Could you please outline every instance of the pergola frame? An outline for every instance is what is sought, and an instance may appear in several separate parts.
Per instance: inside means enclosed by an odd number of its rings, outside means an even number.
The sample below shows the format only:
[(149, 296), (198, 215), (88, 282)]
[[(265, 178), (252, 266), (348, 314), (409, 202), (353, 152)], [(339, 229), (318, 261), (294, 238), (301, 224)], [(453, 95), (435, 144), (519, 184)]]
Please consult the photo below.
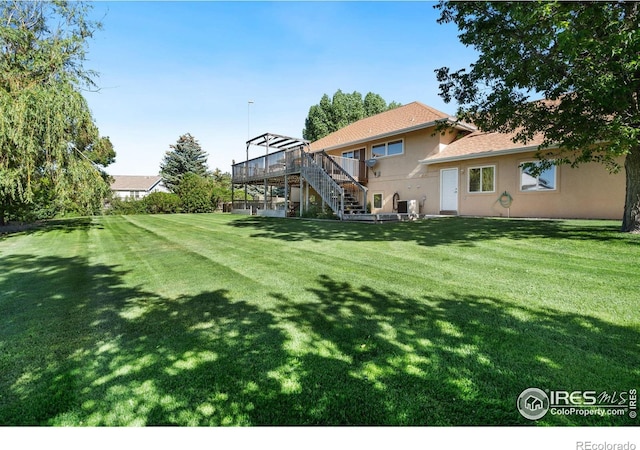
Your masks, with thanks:
[[(265, 147), (265, 152), (264, 157), (268, 159), (268, 156), (273, 153), (281, 152), (298, 149), (302, 150), (306, 147), (307, 151), (310, 141), (272, 133), (265, 133), (246, 141), (246, 158), (245, 162), (249, 162), (249, 150), (251, 146)], [(284, 179), (280, 178), (284, 185), (285, 211), (288, 210), (289, 194), (289, 179), (288, 181), (289, 170), (285, 169), (283, 175)], [(267, 192), (269, 185), (274, 185), (270, 181), (270, 177), (265, 170), (264, 181), (264, 208), (267, 209)], [(248, 210), (248, 184), (256, 184), (244, 182), (244, 207)], [(232, 199), (234, 198), (233, 193), (234, 189), (232, 183)], [(295, 177), (299, 183), (300, 178), (299, 175)]]
[(267, 154), (269, 153), (269, 149), (286, 150), (310, 145), (310, 141), (302, 139), (289, 137), (266, 132), (265, 134), (252, 138), (246, 142), (247, 154), (247, 160), (249, 160), (248, 154), (248, 150), (251, 145), (266, 147)]

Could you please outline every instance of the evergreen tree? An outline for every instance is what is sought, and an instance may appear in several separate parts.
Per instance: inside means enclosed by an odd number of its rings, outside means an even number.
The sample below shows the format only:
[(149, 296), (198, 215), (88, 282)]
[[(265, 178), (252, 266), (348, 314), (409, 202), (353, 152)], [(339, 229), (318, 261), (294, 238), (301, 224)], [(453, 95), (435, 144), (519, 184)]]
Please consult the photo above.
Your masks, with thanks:
[(160, 173), (163, 178), (166, 187), (173, 192), (177, 192), (181, 181), (184, 175), (188, 173), (192, 173), (204, 177), (207, 175), (207, 155), (198, 142), (191, 134), (187, 134), (180, 136), (176, 144), (169, 147), (172, 149), (166, 152), (160, 167)]

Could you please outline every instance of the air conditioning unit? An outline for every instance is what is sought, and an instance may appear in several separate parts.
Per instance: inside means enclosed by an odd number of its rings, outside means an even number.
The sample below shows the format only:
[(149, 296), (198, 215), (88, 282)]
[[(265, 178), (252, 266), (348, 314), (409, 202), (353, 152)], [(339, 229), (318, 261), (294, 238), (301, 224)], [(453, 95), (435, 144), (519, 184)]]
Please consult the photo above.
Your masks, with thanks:
[(406, 200), (402, 201), (397, 201), (397, 212), (401, 214), (408, 214), (414, 216), (419, 215), (419, 204), (417, 200)]
[(419, 215), (420, 213), (420, 209), (418, 201), (414, 199), (415, 200), (410, 200), (406, 201), (407, 205), (407, 210), (406, 212), (411, 215)]

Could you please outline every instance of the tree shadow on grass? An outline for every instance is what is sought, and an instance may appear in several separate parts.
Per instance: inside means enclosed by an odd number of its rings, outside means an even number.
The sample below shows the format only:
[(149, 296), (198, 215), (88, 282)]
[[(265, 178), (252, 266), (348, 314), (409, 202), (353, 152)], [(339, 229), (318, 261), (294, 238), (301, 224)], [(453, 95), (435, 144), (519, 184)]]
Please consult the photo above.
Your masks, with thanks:
[[(122, 289), (120, 279), (125, 274), (113, 266), (91, 265), (83, 258), (46, 257), (20, 254), (5, 256), (0, 260), (0, 347), (0, 414), (0, 424), (15, 425), (29, 425), (44, 424), (51, 418), (68, 409), (77, 397), (78, 367), (72, 361), (74, 352), (93, 344), (91, 329), (100, 325), (92, 316), (109, 305), (101, 305), (93, 301), (94, 289), (99, 292), (101, 287), (107, 287), (105, 291), (117, 294), (122, 293), (125, 297), (140, 295), (133, 290)], [(99, 293), (95, 300), (99, 302)]]
[[(593, 390), (611, 393), (635, 389), (640, 375), (639, 330), (610, 324), (586, 315), (531, 309), (494, 298), (469, 295), (431, 296), (415, 299), (365, 286), (357, 287), (321, 275), (317, 287), (309, 289), (317, 298), (317, 302), (300, 303), (281, 296), (279, 308), (285, 320), (310, 333), (316, 342), (325, 342), (321, 348), (330, 348), (333, 358), (313, 350), (299, 358), (301, 368), (301, 397), (315, 407), (314, 419), (321, 423), (341, 424), (416, 425), (525, 425), (533, 423), (519, 415), (515, 401), (523, 390), (530, 387), (551, 390)], [(630, 417), (604, 417), (556, 416), (548, 414), (537, 423), (556, 425), (603, 425), (638, 424)]]
[[(585, 315), (533, 309), (493, 298), (464, 295), (410, 297), (380, 289), (340, 282), (322, 275), (306, 290), (313, 295), (302, 301), (274, 291), (269, 306), (222, 289), (168, 299), (125, 283), (126, 272), (114, 266), (88, 263), (85, 259), (14, 255), (0, 260), (0, 393), (0, 423), (6, 425), (184, 425), (199, 426), (238, 425), (517, 425), (532, 424), (517, 413), (515, 399), (526, 388), (621, 391), (631, 389), (640, 377), (639, 330), (610, 324)], [(631, 425), (629, 417), (610, 418), (547, 415), (537, 423), (557, 425)]]
[(433, 218), (410, 222), (374, 224), (332, 221), (302, 220), (288, 220), (260, 217), (248, 217), (232, 221), (229, 225), (233, 227), (256, 230), (250, 237), (258, 237), (296, 241), (348, 240), (352, 241), (375, 242), (411, 241), (425, 246), (454, 245), (471, 246), (478, 241), (506, 238), (513, 239), (547, 238), (604, 241), (614, 241), (626, 244), (640, 245), (640, 240), (635, 236), (619, 232), (620, 226), (618, 222), (567, 222), (556, 220), (538, 220), (454, 217)]
[(0, 261), (0, 292), (6, 293), (0, 301), (0, 312), (4, 318), (0, 330), (0, 422), (6, 425), (247, 425), (252, 423), (253, 400), (278, 391), (279, 383), (268, 375), (271, 369), (282, 364), (286, 355), (282, 349), (283, 336), (274, 324), (272, 316), (243, 301), (232, 301), (226, 291), (222, 290), (169, 299), (125, 284), (122, 277), (126, 274), (114, 266), (92, 265), (82, 258), (64, 258), (15, 255)]
[(70, 233), (78, 230), (103, 229), (102, 225), (91, 217), (78, 217), (80, 218), (58, 219), (53, 219), (31, 223), (0, 226), (0, 241), (9, 237), (23, 235), (46, 233), (52, 231), (61, 231), (66, 233)]

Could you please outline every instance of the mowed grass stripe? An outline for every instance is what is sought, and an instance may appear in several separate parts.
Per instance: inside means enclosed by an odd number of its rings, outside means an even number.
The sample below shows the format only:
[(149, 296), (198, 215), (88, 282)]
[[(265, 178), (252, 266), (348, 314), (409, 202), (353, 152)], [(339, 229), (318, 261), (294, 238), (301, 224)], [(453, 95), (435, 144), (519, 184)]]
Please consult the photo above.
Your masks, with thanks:
[[(131, 273), (141, 285), (147, 286), (154, 279), (153, 285), (148, 287), (153, 290), (158, 289), (160, 294), (171, 297), (200, 292), (204, 290), (230, 289), (239, 286), (246, 288), (258, 283), (234, 270), (222, 261), (214, 260), (188, 246), (189, 239), (182, 237), (189, 235), (189, 230), (181, 228), (174, 239), (169, 239), (164, 229), (151, 227), (133, 217), (105, 218), (107, 224), (113, 227), (118, 238), (116, 245), (125, 257), (125, 266), (131, 268)], [(207, 244), (200, 243), (201, 248)]]
[[(432, 252), (425, 254), (424, 249), (416, 249), (414, 243), (407, 244), (414, 249), (386, 265), (380, 263), (390, 257), (390, 244), (377, 242), (366, 242), (356, 243), (345, 238), (341, 239), (339, 234), (332, 241), (320, 241), (312, 237), (307, 240), (288, 241), (284, 239), (272, 238), (256, 233), (245, 233), (245, 238), (238, 242), (238, 232), (244, 230), (228, 227), (228, 231), (216, 232), (216, 249), (227, 248), (240, 258), (252, 257), (252, 262), (261, 264), (262, 270), (257, 272), (267, 285), (284, 279), (284, 285), (297, 286), (303, 281), (307, 283), (315, 281), (322, 275), (329, 275), (337, 280), (346, 282), (359, 287), (366, 286), (382, 289), (405, 291), (407, 287), (411, 287), (407, 294), (416, 295), (436, 288), (431, 277), (438, 276), (438, 272), (432, 262)], [(202, 219), (202, 232), (210, 234), (211, 222), (207, 230), (206, 219)], [(173, 216), (170, 220), (185, 221), (184, 216)], [(445, 254), (445, 250), (441, 249), (437, 254)], [(259, 256), (255, 257), (257, 251)]]
[(557, 309), (563, 311), (574, 311), (576, 306), (580, 304), (580, 310), (611, 322), (617, 322), (619, 318), (632, 318), (628, 310), (628, 300), (637, 297), (637, 286), (627, 281), (639, 276), (640, 252), (636, 251), (628, 256), (612, 260), (617, 250), (606, 242), (587, 242), (579, 241), (573, 244), (571, 254), (550, 249), (544, 239), (532, 240), (527, 242), (503, 240), (497, 246), (487, 242), (482, 242), (477, 245), (484, 250), (481, 252), (491, 254), (491, 261), (485, 264), (486, 269), (485, 275), (494, 279), (492, 290), (533, 306)]
[[(342, 280), (361, 286), (394, 289), (406, 294), (440, 293), (447, 289), (471, 287), (475, 293), (493, 294), (497, 292), (544, 306), (557, 306), (572, 305), (564, 299), (569, 290), (583, 290), (581, 297), (598, 301), (606, 294), (614, 304), (616, 295), (626, 295), (634, 288), (624, 284), (629, 268), (613, 266), (608, 262), (586, 264), (582, 259), (591, 253), (607, 255), (608, 243), (595, 243), (602, 249), (595, 249), (580, 240), (568, 241), (567, 245), (573, 247), (575, 255), (570, 257), (548, 245), (549, 238), (527, 240), (496, 237), (497, 242), (479, 239), (466, 246), (416, 246), (415, 240), (384, 242), (363, 241), (357, 246), (346, 237), (341, 240), (339, 227), (329, 221), (328, 226), (337, 228), (336, 237), (328, 241), (320, 241), (311, 236), (305, 240), (287, 241), (265, 237), (260, 231), (260, 222), (239, 243), (237, 235), (246, 229), (229, 227), (218, 227), (214, 237), (210, 236), (212, 227), (233, 223), (228, 216), (203, 216), (175, 215), (162, 219), (178, 223), (183, 227), (193, 219), (197, 221), (200, 233), (193, 234), (200, 252), (207, 248), (201, 242), (209, 242), (224, 259), (226, 264), (240, 263), (237, 270), (248, 270), (245, 259), (250, 257), (258, 268), (251, 275), (259, 274), (265, 285), (296, 286), (300, 273), (292, 281), (288, 276), (298, 264), (303, 264), (317, 274), (332, 274)], [(603, 278), (615, 281), (620, 276), (619, 291), (612, 290), (609, 283), (598, 283)], [(380, 265), (382, 259), (392, 259), (394, 264)], [(383, 224), (381, 234), (387, 233)], [(269, 219), (265, 219), (264, 224), (269, 226)]]
[[(89, 219), (82, 219), (73, 226), (50, 230), (16, 238), (23, 253), (8, 254), (0, 260), (0, 283), (3, 293), (0, 297), (0, 342), (9, 343), (0, 353), (0, 419), (0, 423), (29, 425), (46, 424), (50, 418), (72, 407), (78, 400), (80, 387), (76, 384), (77, 376), (82, 370), (70, 356), (76, 349), (82, 348), (92, 340), (92, 331), (87, 319), (93, 294), (93, 281), (97, 271), (88, 263), (87, 250), (91, 243), (93, 222)], [(49, 377), (52, 371), (57, 374), (54, 380)], [(16, 286), (9, 290), (4, 286)]]
[[(216, 263), (224, 265), (242, 276), (248, 277), (266, 287), (273, 293), (281, 290), (289, 294), (294, 293), (304, 295), (304, 291), (300, 286), (314, 281), (320, 274), (334, 272), (337, 260), (331, 256), (318, 257), (305, 249), (288, 245), (288, 243), (277, 240), (262, 238), (252, 238), (237, 232), (232, 228), (218, 227), (214, 216), (210, 216), (214, 221), (192, 230), (185, 222), (191, 217), (179, 215), (156, 218), (144, 218), (139, 224), (159, 235), (176, 242), (190, 252), (197, 253)], [(268, 293), (261, 291), (254, 294), (263, 296)]]
[(191, 254), (198, 255), (210, 263), (212, 267), (216, 266), (225, 268), (229, 273), (229, 289), (242, 288), (246, 283), (242, 280), (249, 280), (249, 283), (254, 285), (251, 291), (252, 296), (264, 297), (264, 286), (275, 287), (283, 280), (277, 267), (283, 262), (282, 258), (270, 258), (264, 247), (257, 246), (249, 240), (245, 241), (238, 237), (231, 239), (225, 239), (225, 236), (212, 231), (189, 227), (179, 223), (175, 223), (165, 217), (153, 217), (135, 221), (137, 225), (160, 237), (181, 247)]
[[(514, 408), (515, 400), (523, 388), (624, 390), (640, 377), (638, 349), (640, 318), (636, 298), (624, 298), (638, 280), (637, 237), (611, 233), (611, 223), (537, 222), (455, 218), (402, 224), (368, 225), (216, 215), (103, 217), (84, 223), (70, 220), (68, 229), (54, 229), (0, 240), (0, 293), (22, 285), (23, 297), (38, 297), (51, 308), (44, 317), (37, 304), (26, 305), (31, 317), (14, 315), (20, 301), (0, 300), (16, 323), (0, 332), (0, 422), (7, 424), (104, 425), (268, 425), (279, 424), (532, 425)], [(630, 425), (628, 417), (561, 417), (547, 414), (537, 425)], [(30, 336), (18, 333), (27, 319), (55, 322), (74, 331), (66, 334), (50, 330)], [(602, 293), (609, 289), (617, 306), (600, 302), (582, 284), (597, 272)], [(32, 282), (38, 274), (52, 286), (57, 278), (74, 280), (58, 291)], [(618, 249), (619, 261), (610, 254)], [(35, 365), (24, 364), (32, 356)]]
[[(305, 256), (301, 262), (315, 267), (319, 274), (333, 273), (334, 278), (361, 287), (372, 287), (394, 291), (417, 298), (438, 295), (454, 290), (470, 291), (477, 295), (506, 298), (541, 308), (556, 308), (570, 311), (576, 301), (584, 311), (592, 311), (600, 318), (611, 321), (618, 317), (633, 320), (626, 306), (626, 298), (633, 296), (636, 288), (624, 282), (630, 274), (637, 274), (637, 268), (621, 263), (625, 258), (611, 258), (611, 242), (625, 254), (637, 257), (618, 233), (604, 234), (602, 240), (586, 240), (569, 235), (562, 246), (550, 237), (533, 237), (527, 240), (520, 234), (501, 236), (499, 232), (491, 239), (473, 239), (464, 245), (441, 246), (416, 245), (416, 240), (412, 239), (387, 242), (363, 241), (357, 246), (346, 237), (342, 240), (340, 233), (342, 224), (338, 224), (335, 238), (327, 241), (316, 240), (312, 234), (307, 239), (288, 242), (287, 257), (295, 265), (299, 262), (292, 255), (292, 248), (301, 248)], [(277, 238), (263, 244), (265, 234), (259, 232), (261, 223), (257, 222), (251, 239), (276, 252), (279, 247)], [(577, 222), (581, 226), (611, 228), (610, 222)], [(541, 228), (550, 227), (562, 229), (566, 226), (564, 222), (539, 223)], [(201, 218), (203, 230), (210, 224), (211, 218)], [(508, 221), (493, 221), (500, 225), (511, 226)], [(380, 234), (389, 232), (382, 225)], [(233, 223), (224, 218), (218, 223)], [(264, 224), (269, 225), (269, 219), (265, 219)]]

